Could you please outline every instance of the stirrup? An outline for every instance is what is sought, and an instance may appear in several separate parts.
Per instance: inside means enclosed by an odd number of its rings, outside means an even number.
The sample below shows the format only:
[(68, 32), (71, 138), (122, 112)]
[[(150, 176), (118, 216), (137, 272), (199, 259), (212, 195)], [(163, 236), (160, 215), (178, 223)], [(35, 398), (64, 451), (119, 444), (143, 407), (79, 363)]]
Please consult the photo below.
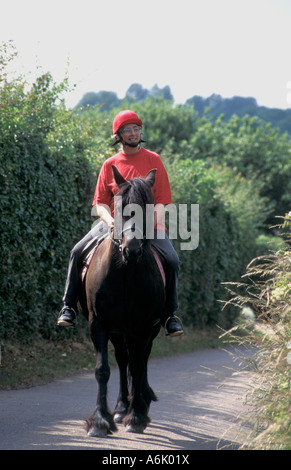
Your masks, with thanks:
[[(175, 315), (172, 316), (167, 318), (167, 319), (164, 326), (166, 331), (166, 336), (172, 336), (170, 337), (178, 336), (182, 335), (184, 333), (182, 325), (182, 322), (180, 318)], [(172, 331), (168, 331), (167, 327), (167, 323), (174, 318), (177, 322), (178, 326), (178, 329), (171, 332)], [(181, 324), (181, 326), (177, 321), (178, 319)]]
[[(77, 316), (76, 312), (74, 308), (67, 306), (65, 306), (61, 309), (57, 323), (58, 327), (59, 326), (73, 327), (74, 325), (73, 323)], [(66, 314), (63, 314), (64, 310), (68, 310), (74, 317), (72, 319), (66, 318)], [(63, 319), (62, 317), (63, 315)]]

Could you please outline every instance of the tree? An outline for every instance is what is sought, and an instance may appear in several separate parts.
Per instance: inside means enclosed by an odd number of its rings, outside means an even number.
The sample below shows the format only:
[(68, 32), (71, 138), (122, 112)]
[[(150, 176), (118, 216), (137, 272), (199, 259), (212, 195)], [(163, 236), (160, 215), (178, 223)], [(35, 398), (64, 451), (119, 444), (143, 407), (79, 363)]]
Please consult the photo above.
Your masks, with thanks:
[(97, 93), (95, 92), (89, 92), (85, 93), (82, 98), (76, 106), (78, 108), (89, 106), (100, 106), (101, 110), (108, 110), (119, 105), (121, 101), (118, 98), (116, 92), (106, 91), (101, 91)]
[(165, 100), (169, 100), (171, 101), (174, 99), (169, 86), (165, 86), (164, 88), (159, 88), (157, 84), (156, 84), (150, 89), (149, 93), (149, 97), (155, 97), (160, 96), (164, 98)]
[(139, 84), (135, 83), (128, 88), (128, 89), (125, 96), (127, 100), (128, 99), (130, 100), (132, 99), (138, 101), (142, 101), (146, 98), (147, 98), (149, 93), (147, 89), (143, 88), (143, 86)]

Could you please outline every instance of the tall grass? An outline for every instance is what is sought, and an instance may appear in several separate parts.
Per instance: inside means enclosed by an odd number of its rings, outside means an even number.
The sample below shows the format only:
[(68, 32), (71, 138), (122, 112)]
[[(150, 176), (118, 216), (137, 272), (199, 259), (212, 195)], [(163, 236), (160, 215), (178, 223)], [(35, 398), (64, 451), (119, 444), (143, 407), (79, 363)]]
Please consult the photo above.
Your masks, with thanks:
[(241, 283), (227, 283), (227, 288), (231, 294), (230, 303), (239, 307), (245, 315), (245, 319), (223, 335), (228, 341), (232, 340), (246, 346), (250, 346), (254, 352), (253, 373), (254, 382), (246, 397), (246, 401), (251, 405), (252, 412), (252, 431), (241, 448), (260, 450), (291, 450), (291, 398), (290, 394), (291, 372), (291, 267), (291, 239), (290, 235), (291, 221), (291, 211), (277, 229), (282, 232), (282, 236), (285, 240), (285, 248), (253, 260), (249, 265)]

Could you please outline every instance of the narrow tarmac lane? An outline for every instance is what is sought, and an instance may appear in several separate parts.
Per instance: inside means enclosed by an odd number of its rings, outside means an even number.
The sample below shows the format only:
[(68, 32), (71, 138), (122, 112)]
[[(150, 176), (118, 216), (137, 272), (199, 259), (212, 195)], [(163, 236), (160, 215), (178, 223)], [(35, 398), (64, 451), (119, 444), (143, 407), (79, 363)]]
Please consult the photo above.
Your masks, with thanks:
[[(118, 432), (111, 436), (101, 439), (88, 437), (84, 429), (84, 419), (91, 414), (95, 406), (97, 388), (93, 371), (23, 390), (7, 391), (0, 392), (0, 450), (90, 450), (158, 450), (169, 451), (237, 449), (248, 429), (246, 425), (241, 423), (239, 416), (247, 411), (243, 398), (250, 382), (250, 372), (226, 351), (215, 349), (209, 349), (166, 358), (151, 359), (149, 363), (149, 382), (160, 400), (151, 405), (150, 414), (152, 420), (151, 424), (142, 435), (127, 433), (122, 425), (118, 425)], [(109, 383), (109, 406), (114, 409), (118, 388), (118, 369), (113, 366)]]

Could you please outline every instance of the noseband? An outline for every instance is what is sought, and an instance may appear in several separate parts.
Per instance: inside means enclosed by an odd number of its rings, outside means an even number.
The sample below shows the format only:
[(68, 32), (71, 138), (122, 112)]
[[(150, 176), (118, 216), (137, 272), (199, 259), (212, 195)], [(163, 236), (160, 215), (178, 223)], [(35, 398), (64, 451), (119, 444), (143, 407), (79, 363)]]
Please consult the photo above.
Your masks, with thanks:
[[(116, 246), (118, 246), (120, 253), (122, 250), (122, 239), (117, 239), (117, 241), (114, 237), (114, 228), (113, 226), (110, 230), (109, 237), (112, 243)], [(136, 231), (140, 233), (142, 242), (141, 241), (141, 245), (142, 247), (146, 238), (146, 235), (143, 234), (142, 230), (135, 226), (134, 231)], [(132, 228), (132, 226), (126, 228), (124, 228), (122, 232), (123, 234), (128, 231), (133, 231)]]

